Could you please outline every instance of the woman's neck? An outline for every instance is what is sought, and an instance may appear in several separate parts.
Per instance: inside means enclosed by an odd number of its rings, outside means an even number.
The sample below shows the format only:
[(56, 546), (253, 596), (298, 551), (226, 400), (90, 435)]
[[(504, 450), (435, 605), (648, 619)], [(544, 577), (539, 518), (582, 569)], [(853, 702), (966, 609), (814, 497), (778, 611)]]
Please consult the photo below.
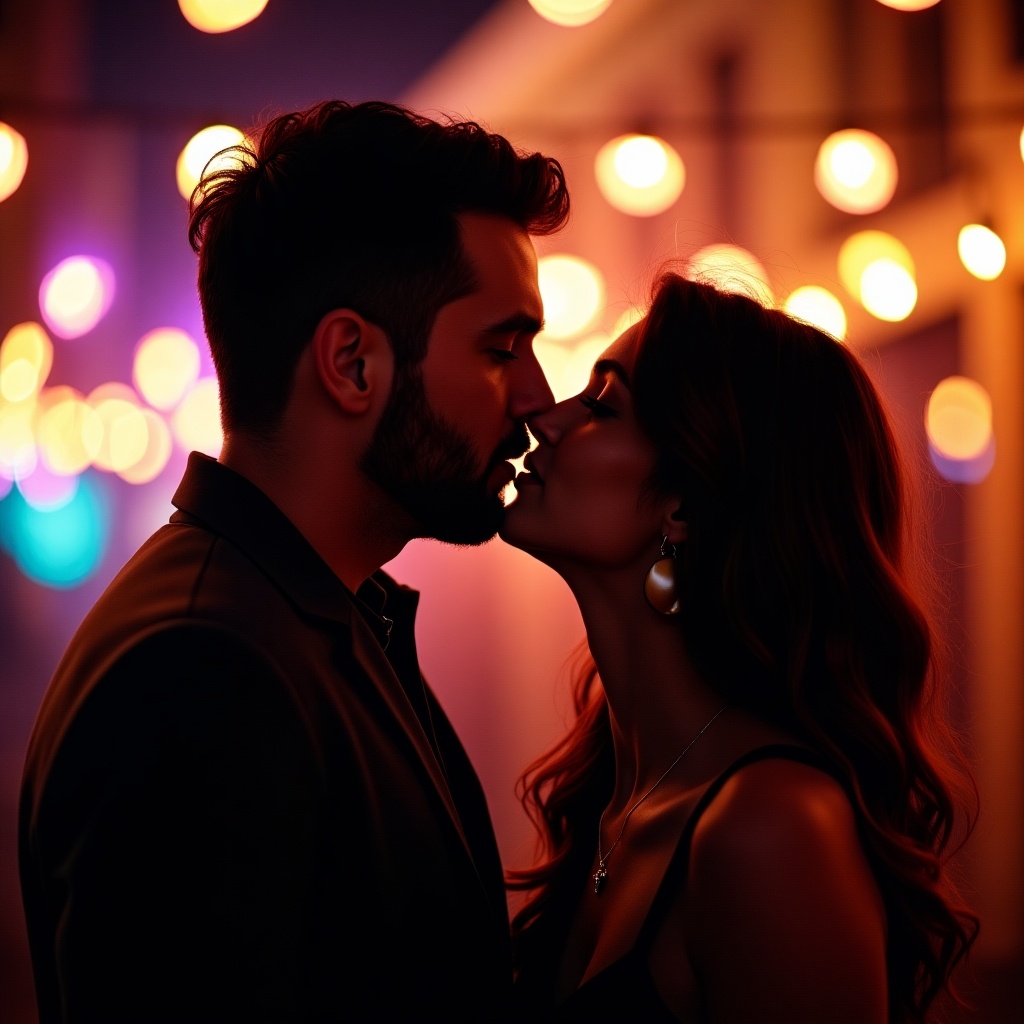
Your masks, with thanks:
[(655, 613), (644, 601), (639, 583), (635, 587), (617, 585), (615, 579), (572, 583), (587, 632), (589, 645), (608, 700), (616, 759), (616, 789), (613, 801), (629, 801), (632, 796), (646, 791), (723, 705), (723, 701), (695, 671), (689, 658), (680, 619)]

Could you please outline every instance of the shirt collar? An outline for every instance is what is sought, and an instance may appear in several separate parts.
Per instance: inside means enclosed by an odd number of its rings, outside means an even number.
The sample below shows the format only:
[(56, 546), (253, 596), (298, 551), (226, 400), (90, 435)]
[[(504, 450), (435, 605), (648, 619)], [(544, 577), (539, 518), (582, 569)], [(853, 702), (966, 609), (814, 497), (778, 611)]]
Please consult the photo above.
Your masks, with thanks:
[[(186, 516), (199, 522), (243, 551), (294, 603), (309, 613), (349, 624), (353, 607), (358, 609), (384, 647), (391, 633), (391, 619), (384, 614), (385, 606), (401, 608), (415, 610), (419, 595), (398, 585), (381, 571), (363, 583), (354, 596), (297, 528), (271, 500), (248, 479), (206, 455), (193, 451), (189, 456), (186, 471), (171, 503)], [(181, 515), (171, 519), (181, 521)]]

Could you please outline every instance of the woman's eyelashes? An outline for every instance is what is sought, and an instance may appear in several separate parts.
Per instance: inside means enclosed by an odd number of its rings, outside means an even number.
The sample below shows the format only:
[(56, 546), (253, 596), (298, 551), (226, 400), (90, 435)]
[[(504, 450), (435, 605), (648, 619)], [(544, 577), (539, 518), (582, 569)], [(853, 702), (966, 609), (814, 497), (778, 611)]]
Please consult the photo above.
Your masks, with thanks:
[(584, 394), (577, 397), (581, 404), (596, 417), (600, 418), (616, 416), (616, 412), (612, 407), (589, 395)]

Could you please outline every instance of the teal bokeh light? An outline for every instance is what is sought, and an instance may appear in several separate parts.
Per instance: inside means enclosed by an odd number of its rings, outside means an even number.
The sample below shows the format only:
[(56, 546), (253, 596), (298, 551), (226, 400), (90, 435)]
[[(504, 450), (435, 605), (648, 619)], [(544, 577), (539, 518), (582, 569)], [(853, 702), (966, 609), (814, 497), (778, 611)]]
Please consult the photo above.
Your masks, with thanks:
[(100, 481), (88, 473), (80, 481), (75, 495), (68, 503), (50, 511), (41, 511), (30, 506), (15, 488), (0, 504), (0, 539), (24, 574), (38, 583), (59, 589), (68, 589), (83, 583), (99, 566), (107, 548), (110, 523), (108, 497)]

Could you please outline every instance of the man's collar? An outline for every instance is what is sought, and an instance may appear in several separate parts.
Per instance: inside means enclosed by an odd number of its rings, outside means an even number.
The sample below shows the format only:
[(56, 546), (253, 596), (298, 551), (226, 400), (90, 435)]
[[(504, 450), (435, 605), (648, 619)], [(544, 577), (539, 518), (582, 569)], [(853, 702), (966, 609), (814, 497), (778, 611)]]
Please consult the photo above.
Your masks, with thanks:
[(171, 501), (176, 508), (234, 544), (259, 566), (292, 601), (308, 613), (349, 623), (354, 602), (364, 611), (364, 617), (384, 646), (390, 633), (390, 619), (384, 615), (385, 607), (404, 618), (415, 610), (419, 595), (393, 582), (385, 573), (377, 572), (353, 595), (295, 526), (264, 492), (243, 476), (205, 455), (193, 451), (189, 456), (186, 472)]

